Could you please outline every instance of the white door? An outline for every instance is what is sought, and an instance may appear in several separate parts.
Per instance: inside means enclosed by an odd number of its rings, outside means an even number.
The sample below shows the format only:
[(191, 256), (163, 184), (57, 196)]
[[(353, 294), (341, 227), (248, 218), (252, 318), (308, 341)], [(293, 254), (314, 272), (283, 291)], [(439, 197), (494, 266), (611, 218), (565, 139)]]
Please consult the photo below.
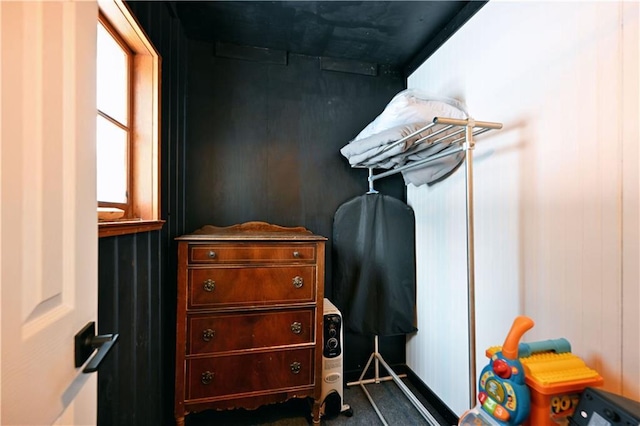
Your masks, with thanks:
[(1, 384), (0, 425), (88, 425), (96, 423), (96, 374), (84, 374), (74, 364), (74, 335), (87, 323), (97, 319), (97, 237), (95, 183), (95, 58), (97, 6), (94, 1), (12, 2), (0, 1), (0, 273), (1, 333), (0, 372)]

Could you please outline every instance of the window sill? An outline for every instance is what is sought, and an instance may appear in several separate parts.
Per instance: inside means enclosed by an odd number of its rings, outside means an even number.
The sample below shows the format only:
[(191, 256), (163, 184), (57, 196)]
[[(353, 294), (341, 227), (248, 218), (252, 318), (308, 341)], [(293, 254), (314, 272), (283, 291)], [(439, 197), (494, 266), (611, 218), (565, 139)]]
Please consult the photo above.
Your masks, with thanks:
[(101, 222), (98, 223), (99, 238), (137, 233), (154, 231), (157, 230), (161, 230), (165, 222), (164, 220), (138, 220), (134, 221)]

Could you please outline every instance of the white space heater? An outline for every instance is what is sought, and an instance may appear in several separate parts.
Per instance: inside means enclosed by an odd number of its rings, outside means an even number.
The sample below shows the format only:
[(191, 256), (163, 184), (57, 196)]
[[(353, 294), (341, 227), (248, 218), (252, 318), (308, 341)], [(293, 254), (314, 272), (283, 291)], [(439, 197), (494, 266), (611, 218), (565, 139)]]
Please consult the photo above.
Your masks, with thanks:
[(353, 413), (349, 405), (343, 403), (343, 388), (344, 384), (343, 365), (343, 335), (342, 316), (340, 311), (326, 298), (324, 299), (323, 336), (323, 368), (322, 375), (321, 416), (328, 419), (336, 417), (343, 412), (347, 416), (351, 416)]

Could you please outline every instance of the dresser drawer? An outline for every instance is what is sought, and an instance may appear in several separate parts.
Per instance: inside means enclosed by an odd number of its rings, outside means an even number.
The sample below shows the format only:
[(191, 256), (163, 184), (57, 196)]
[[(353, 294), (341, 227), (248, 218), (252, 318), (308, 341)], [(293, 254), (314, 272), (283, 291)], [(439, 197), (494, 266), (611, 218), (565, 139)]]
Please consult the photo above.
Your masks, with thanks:
[(233, 267), (189, 269), (189, 296), (188, 309), (235, 306), (271, 305), (271, 304), (313, 302), (316, 298), (315, 266), (293, 266), (289, 267)]
[(314, 348), (304, 349), (204, 358), (187, 360), (186, 377), (187, 383), (186, 398), (190, 400), (247, 393), (254, 393), (268, 390), (273, 392), (282, 389), (303, 386), (313, 385), (314, 359)]
[(249, 313), (220, 314), (212, 315), (190, 315), (187, 320), (187, 346), (188, 354), (195, 354), (216, 353), (237, 350), (310, 343), (314, 342), (315, 309), (310, 309)]
[(202, 263), (224, 264), (227, 263), (255, 263), (314, 262), (316, 258), (315, 245), (295, 244), (239, 244), (228, 244), (194, 245), (190, 246), (189, 258), (190, 262), (195, 264)]

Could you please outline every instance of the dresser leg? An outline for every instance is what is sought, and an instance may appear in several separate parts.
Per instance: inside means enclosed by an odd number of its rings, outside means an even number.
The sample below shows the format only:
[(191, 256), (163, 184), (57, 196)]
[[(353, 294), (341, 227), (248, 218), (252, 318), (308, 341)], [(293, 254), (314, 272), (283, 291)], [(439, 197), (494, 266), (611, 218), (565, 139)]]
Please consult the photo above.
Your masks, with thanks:
[(185, 417), (183, 416), (181, 417), (176, 417), (176, 426), (184, 426), (185, 424)]
[(314, 400), (313, 409), (312, 413), (313, 417), (312, 420), (313, 424), (320, 424), (320, 407), (321, 405), (319, 400)]

